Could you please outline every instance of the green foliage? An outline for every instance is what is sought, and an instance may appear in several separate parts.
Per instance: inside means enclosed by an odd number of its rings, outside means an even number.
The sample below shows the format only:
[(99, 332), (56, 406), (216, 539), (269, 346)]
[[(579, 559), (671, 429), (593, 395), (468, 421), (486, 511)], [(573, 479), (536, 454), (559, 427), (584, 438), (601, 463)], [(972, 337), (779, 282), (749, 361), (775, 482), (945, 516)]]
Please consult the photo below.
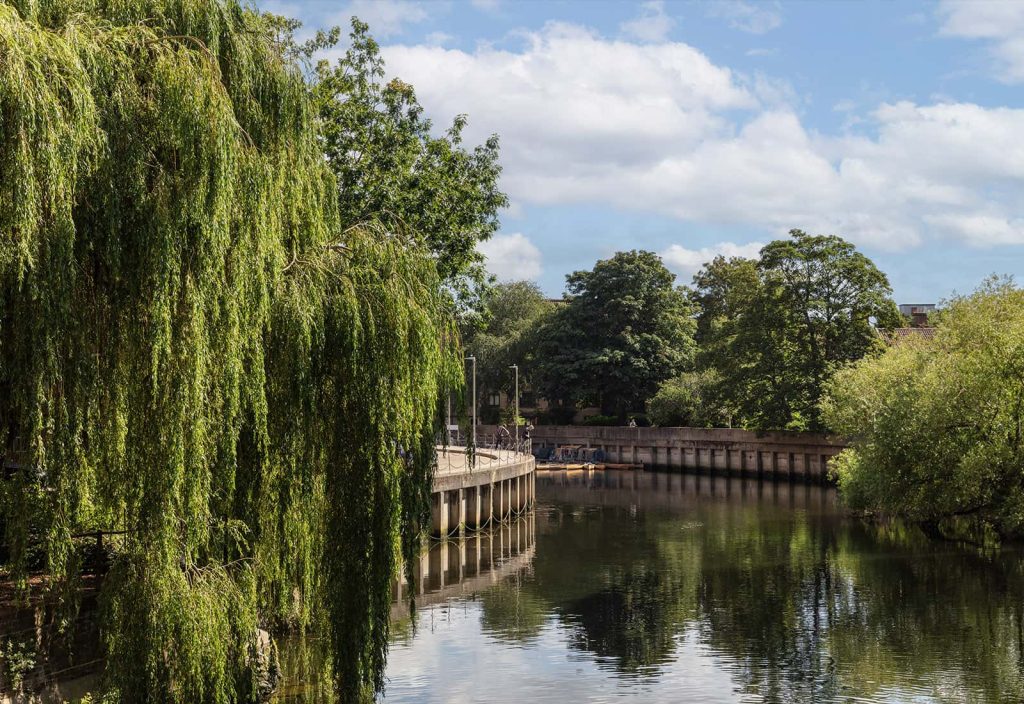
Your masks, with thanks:
[(36, 666), (36, 654), (34, 644), (31, 640), (19, 641), (5, 638), (3, 644), (0, 648), (0, 667), (2, 667), (3, 681), (8, 684), (15, 695), (22, 695), (26, 676), (30, 674)]
[(547, 318), (537, 332), (537, 389), (548, 398), (563, 402), (599, 405), (603, 413), (623, 419), (630, 410), (639, 409), (663, 381), (684, 370), (693, 361), (694, 349), (691, 309), (682, 291), (674, 286), (674, 277), (653, 252), (628, 251), (598, 262), (592, 271), (579, 271), (567, 276), (567, 302)]
[(829, 385), (824, 410), (827, 423), (852, 440), (852, 447), (837, 458), (834, 468), (845, 500), (853, 506), (907, 517), (937, 530), (956, 533), (967, 526), (983, 533), (989, 527), (1002, 537), (1024, 535), (1024, 323), (1024, 292), (1007, 281), (990, 281), (973, 295), (953, 299), (939, 317), (935, 338), (909, 338), (838, 372)]
[(501, 424), (511, 427), (518, 425), (522, 426), (526, 424), (526, 420), (521, 416), (516, 416), (514, 405), (510, 405), (501, 410), (499, 419)]
[(618, 416), (610, 415), (595, 414), (584, 417), (582, 424), (585, 426), (596, 426), (600, 427), (605, 426), (617, 426), (621, 424)]
[(553, 406), (538, 414), (536, 421), (540, 425), (567, 425), (572, 424), (577, 412), (575, 407)]
[(250, 653), (257, 623), (318, 627), (331, 635), (336, 688), (345, 701), (382, 686), (391, 584), (401, 551), (412, 557), (427, 513), (439, 395), (461, 378), (449, 306), (433, 257), (413, 239), (394, 238), (365, 211), (356, 226), (339, 215), (337, 179), (325, 162), (309, 87), (279, 40), (281, 25), (229, 0), (149, 0), (145, 2), (0, 2), (0, 437), (0, 447), (23, 467), (5, 482), (3, 508), (11, 571), (23, 583), (32, 549), (41, 549), (56, 595), (71, 594), (80, 559), (72, 535), (97, 528), (126, 530), (102, 593), (108, 686), (123, 701), (234, 702), (252, 693)]
[(726, 425), (729, 421), (728, 415), (717, 409), (713, 403), (713, 394), (719, 379), (714, 371), (703, 371), (699, 372), (686, 372), (663, 383), (654, 396), (647, 401), (647, 414), (656, 426), (713, 427)]
[(552, 311), (553, 306), (534, 283), (522, 281), (494, 285), (486, 292), (482, 300), (482, 315), (467, 321), (462, 334), (464, 348), (477, 359), (478, 392), (484, 399), (489, 392), (504, 392), (510, 399), (515, 397), (515, 373), (510, 367), (514, 364), (519, 366), (520, 392), (530, 387), (534, 380), (537, 358), (532, 336), (535, 330)]
[[(357, 223), (377, 219), (393, 232), (407, 233), (410, 238), (424, 244), (435, 256), (439, 275), (462, 303), (472, 303), (486, 279), (482, 256), (476, 249), (477, 243), (487, 239), (499, 228), (498, 211), (509, 203), (499, 188), (498, 139), (496, 135), (471, 150), (462, 146), (466, 117), (459, 115), (443, 136), (432, 136), (432, 122), (425, 118), (412, 86), (398, 79), (383, 84), (384, 62), (367, 25), (353, 18), (349, 49), (334, 66), (323, 60), (315, 68), (314, 95), (322, 126), (321, 136), (328, 163), (337, 178), (342, 222)], [(321, 49), (336, 42), (337, 31), (313, 46)]]
[(695, 276), (691, 297), (699, 308), (697, 332), (700, 349), (699, 368), (716, 370), (721, 379), (712, 395), (715, 405), (726, 413), (734, 409), (739, 424), (761, 429), (783, 428), (817, 430), (822, 428), (819, 406), (823, 386), (840, 365), (860, 358), (880, 344), (874, 326), (885, 328), (898, 324), (899, 317), (886, 276), (848, 242), (836, 236), (812, 236), (793, 229), (790, 239), (772, 242), (762, 249), (759, 261), (717, 258)]

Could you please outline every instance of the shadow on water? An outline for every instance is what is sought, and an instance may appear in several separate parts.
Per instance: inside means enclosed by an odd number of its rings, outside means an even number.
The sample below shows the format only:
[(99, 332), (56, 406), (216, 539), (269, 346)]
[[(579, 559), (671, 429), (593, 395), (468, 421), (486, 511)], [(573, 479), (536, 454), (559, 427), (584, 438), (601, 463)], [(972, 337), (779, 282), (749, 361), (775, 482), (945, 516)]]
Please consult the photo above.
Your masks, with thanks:
[(487, 580), (473, 574), (478, 549), (469, 544), (426, 556), (421, 567), (427, 579), (415, 635), (400, 609), (389, 663), (387, 701), (472, 701), (520, 699), (531, 701), (602, 701), (619, 698), (649, 701), (852, 702), (1024, 702), (1024, 560), (1019, 549), (983, 553), (933, 541), (899, 524), (867, 524), (843, 515), (832, 488), (702, 476), (603, 471), (538, 474), (536, 509), (526, 550), (490, 565)]

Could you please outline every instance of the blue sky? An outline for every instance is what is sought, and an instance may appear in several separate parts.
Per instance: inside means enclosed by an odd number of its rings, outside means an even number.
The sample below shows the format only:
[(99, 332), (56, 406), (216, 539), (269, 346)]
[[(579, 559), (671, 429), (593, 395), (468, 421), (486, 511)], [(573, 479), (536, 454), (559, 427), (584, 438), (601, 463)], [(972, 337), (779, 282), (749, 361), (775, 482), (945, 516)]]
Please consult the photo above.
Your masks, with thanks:
[(752, 255), (760, 245), (795, 229), (846, 236), (888, 273), (900, 302), (929, 302), (972, 289), (989, 273), (1024, 276), (1024, 2), (787, 2), (735, 0), (700, 2), (561, 2), (366, 0), (260, 0), (260, 7), (301, 19), (311, 29), (346, 23), (353, 14), (366, 20), (382, 45), (389, 72), (411, 83), (440, 131), (457, 113), (468, 113), (471, 142), (496, 132), (502, 137), (503, 186), (512, 201), (497, 238), (484, 245), (492, 271), (502, 279), (535, 279), (551, 296), (561, 294), (565, 275), (621, 249), (642, 248), (658, 251), (685, 284), (699, 264), (717, 253)]

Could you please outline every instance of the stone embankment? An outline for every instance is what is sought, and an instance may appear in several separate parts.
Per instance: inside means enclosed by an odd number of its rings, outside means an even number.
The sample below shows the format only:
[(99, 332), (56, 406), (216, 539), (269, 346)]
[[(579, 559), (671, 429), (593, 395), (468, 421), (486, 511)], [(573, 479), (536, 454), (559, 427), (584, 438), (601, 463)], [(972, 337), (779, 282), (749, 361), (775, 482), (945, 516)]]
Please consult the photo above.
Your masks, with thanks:
[[(783, 431), (757, 432), (738, 429), (665, 427), (538, 426), (532, 430), (533, 453), (566, 445), (600, 448), (606, 461), (617, 463), (642, 463), (646, 468), (729, 474), (770, 479), (826, 481), (828, 474), (827, 462), (847, 446), (840, 437), (827, 434)], [(493, 428), (483, 427), (477, 430), (482, 434), (493, 433)]]
[(479, 529), (515, 516), (532, 507), (534, 500), (534, 479), (535, 461), (533, 456), (508, 450), (479, 449), (472, 460), (463, 447), (438, 447), (438, 468), (433, 485), (431, 534), (443, 537), (462, 533), (469, 529)]

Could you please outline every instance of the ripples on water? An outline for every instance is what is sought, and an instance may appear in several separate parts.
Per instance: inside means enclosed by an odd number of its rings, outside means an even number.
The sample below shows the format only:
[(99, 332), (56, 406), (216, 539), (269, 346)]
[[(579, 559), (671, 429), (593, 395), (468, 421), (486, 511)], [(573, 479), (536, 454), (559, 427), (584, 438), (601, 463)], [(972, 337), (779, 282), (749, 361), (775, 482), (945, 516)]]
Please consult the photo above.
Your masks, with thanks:
[[(536, 514), (481, 538), (434, 547), (420, 565), (427, 594), (420, 596), (414, 633), (405, 608), (394, 607), (395, 635), (389, 656), (387, 702), (568, 701), (721, 702), (1024, 702), (1024, 560), (1017, 549), (988, 555), (929, 540), (899, 525), (867, 525), (841, 515), (834, 491), (817, 487), (687, 475), (604, 471), (538, 474)], [(292, 644), (281, 651), (291, 684), (282, 694), (281, 701), (318, 702), (314, 644)]]

